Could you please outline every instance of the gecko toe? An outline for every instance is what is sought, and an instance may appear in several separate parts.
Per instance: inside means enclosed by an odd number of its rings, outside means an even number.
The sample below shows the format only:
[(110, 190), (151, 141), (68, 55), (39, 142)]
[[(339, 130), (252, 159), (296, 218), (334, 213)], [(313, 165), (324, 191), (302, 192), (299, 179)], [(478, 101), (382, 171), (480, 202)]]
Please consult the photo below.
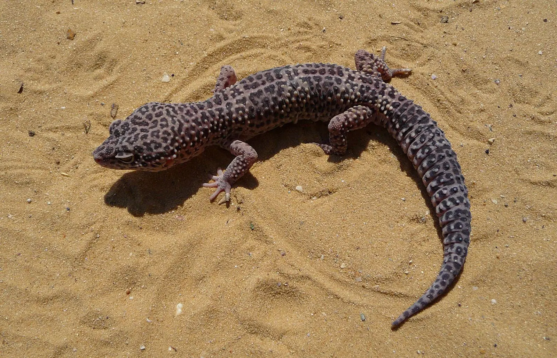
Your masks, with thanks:
[[(213, 182), (209, 183), (203, 183), (203, 187), (210, 188), (217, 188), (210, 197), (210, 201), (213, 201), (221, 192), (225, 191), (225, 196), (224, 200), (227, 202), (230, 201), (230, 197), (231, 185), (225, 180), (224, 176), (224, 172), (219, 168), (216, 176), (212, 176)], [(223, 201), (221, 200), (219, 204)]]
[(332, 146), (328, 144), (314, 143), (316, 145), (320, 147), (324, 152), (324, 153), (328, 155), (333, 154), (333, 150)]

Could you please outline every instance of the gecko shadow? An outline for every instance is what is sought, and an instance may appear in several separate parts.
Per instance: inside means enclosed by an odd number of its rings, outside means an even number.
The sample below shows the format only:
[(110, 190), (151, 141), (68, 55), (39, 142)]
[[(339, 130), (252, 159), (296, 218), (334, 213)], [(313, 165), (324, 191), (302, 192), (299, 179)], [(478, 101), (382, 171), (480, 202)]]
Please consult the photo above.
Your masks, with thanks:
[[(128, 212), (134, 216), (140, 217), (146, 214), (162, 214), (176, 209), (201, 189), (205, 192), (208, 198), (212, 190), (203, 190), (202, 184), (209, 181), (212, 175), (215, 175), (218, 167), (225, 168), (232, 161), (233, 157), (230, 153), (220, 148), (213, 146), (206, 149), (203, 153), (187, 162), (164, 171), (157, 172), (134, 171), (126, 173), (112, 185), (104, 197), (105, 204), (114, 207), (127, 208)], [(284, 149), (297, 146), (305, 142), (316, 142), (321, 141), (316, 131), (321, 126), (322, 137), (326, 138), (327, 132), (326, 125), (309, 123), (298, 125), (290, 124), (254, 138), (248, 142), (258, 151), (258, 161), (265, 161)], [(257, 187), (259, 183), (249, 171), (233, 187), (241, 186), (251, 190)], [(222, 194), (211, 204), (216, 205)], [(334, 161), (339, 161), (343, 158), (335, 157)]]
[[(163, 214), (176, 209), (203, 188), (202, 184), (210, 180), (211, 175), (215, 175), (218, 166), (224, 167), (234, 158), (230, 154), (217, 147), (209, 147), (203, 153), (187, 162), (164, 171), (158, 172), (135, 171), (126, 173), (112, 185), (104, 197), (105, 204), (114, 207), (126, 208), (131, 215), (139, 217), (149, 214)], [(248, 172), (241, 180), (241, 185), (252, 189), (258, 186), (257, 180)], [(208, 199), (210, 191), (206, 190)]]

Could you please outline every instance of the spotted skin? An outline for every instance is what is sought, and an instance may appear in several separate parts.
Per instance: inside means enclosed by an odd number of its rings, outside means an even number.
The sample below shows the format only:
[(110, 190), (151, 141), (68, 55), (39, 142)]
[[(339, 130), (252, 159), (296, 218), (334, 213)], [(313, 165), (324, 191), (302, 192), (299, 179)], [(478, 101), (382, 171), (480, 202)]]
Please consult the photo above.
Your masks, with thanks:
[(327, 154), (344, 155), (347, 149), (347, 133), (372, 123), (386, 128), (407, 155), (422, 179), (432, 203), (442, 229), (444, 252), (443, 264), (435, 281), (427, 291), (392, 323), (393, 329), (425, 308), (449, 289), (462, 270), (470, 244), (471, 217), (468, 193), (457, 157), (444, 133), (421, 107), (405, 97), (387, 83), (393, 76), (409, 74), (409, 69), (389, 69), (384, 60), (385, 48), (378, 58), (362, 49), (355, 54), (356, 71), (338, 65), (315, 63), (280, 67), (256, 73), (238, 82), (232, 66), (223, 66), (212, 97), (203, 102), (179, 104), (149, 103), (140, 107), (124, 120), (115, 120), (110, 127), (110, 136), (93, 153), (96, 162), (107, 168), (159, 171), (187, 161), (203, 152), (207, 146), (217, 145), (230, 151), (235, 157), (225, 171), (219, 170), (213, 181), (203, 186), (216, 189), (209, 199), (215, 199), (221, 191), (225, 193), (225, 201), (229, 201), (231, 186), (247, 172), (257, 159), (257, 153), (246, 141), (255, 136), (280, 126), (300, 120), (329, 121), (330, 144), (318, 144)]

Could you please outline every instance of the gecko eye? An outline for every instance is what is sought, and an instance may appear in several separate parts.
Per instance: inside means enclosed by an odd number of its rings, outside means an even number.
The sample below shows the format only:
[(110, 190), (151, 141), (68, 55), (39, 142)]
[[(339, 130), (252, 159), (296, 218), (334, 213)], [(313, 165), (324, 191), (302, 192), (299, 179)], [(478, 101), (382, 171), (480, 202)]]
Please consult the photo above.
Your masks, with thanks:
[(129, 152), (120, 152), (114, 157), (117, 159), (122, 162), (127, 163), (129, 163), (133, 162), (134, 158), (134, 154)]

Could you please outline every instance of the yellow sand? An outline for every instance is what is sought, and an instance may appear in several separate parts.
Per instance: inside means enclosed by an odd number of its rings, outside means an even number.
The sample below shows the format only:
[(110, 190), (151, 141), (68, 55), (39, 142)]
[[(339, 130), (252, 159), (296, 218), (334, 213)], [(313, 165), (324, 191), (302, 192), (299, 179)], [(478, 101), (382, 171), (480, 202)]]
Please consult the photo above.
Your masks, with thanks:
[[(142, 5), (133, 1), (1, 1), (0, 9), (0, 357), (180, 356), (329, 357), (478, 357), (557, 357), (557, 205), (556, 3), (552, 1), (270, 1), (206, 1), (148, 0)], [(353, 67), (353, 54), (360, 48), (377, 53), (386, 44), (389, 65), (414, 69), (411, 77), (392, 80), (395, 87), (431, 113), (455, 148), (471, 194), (473, 237), (463, 275), (449, 294), (393, 332), (389, 324), (433, 283), (442, 260), (442, 244), (423, 185), (405, 155), (384, 129), (372, 126), (350, 135), (350, 153), (341, 161), (330, 158), (312, 143), (326, 137), (326, 125), (293, 124), (249, 141), (261, 156), (248, 175), (234, 187), (230, 207), (207, 201), (212, 191), (200, 187), (218, 167), (225, 167), (233, 156), (213, 147), (187, 164), (156, 174), (107, 170), (95, 164), (90, 153), (107, 137), (112, 103), (119, 105), (116, 118), (123, 118), (148, 101), (194, 102), (209, 97), (221, 65), (233, 65), (240, 79), (259, 70), (292, 63), (330, 62)], [(160, 81), (166, 72), (171, 81)]]

